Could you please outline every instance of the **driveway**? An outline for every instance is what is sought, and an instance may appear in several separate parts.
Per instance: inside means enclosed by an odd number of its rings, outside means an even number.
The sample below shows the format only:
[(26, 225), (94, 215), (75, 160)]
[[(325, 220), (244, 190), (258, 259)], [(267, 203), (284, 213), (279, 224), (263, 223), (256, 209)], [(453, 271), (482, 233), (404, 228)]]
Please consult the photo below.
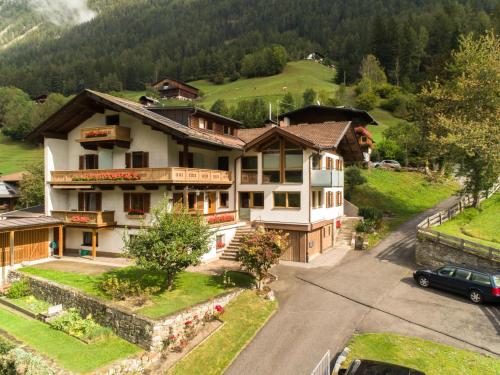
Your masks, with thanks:
[(430, 289), (420, 289), (413, 283), (415, 230), (416, 224), (425, 217), (452, 204), (454, 200), (450, 199), (415, 217), (402, 225), (369, 252), (350, 252), (338, 266), (310, 269), (281, 265), (275, 268), (280, 278), (272, 285), (280, 304), (280, 310), (259, 333), (252, 342), (239, 356), (226, 373), (230, 375), (257, 374), (309, 374), (325, 352), (330, 349), (333, 354), (340, 352), (354, 332), (390, 332), (420, 337), (451, 345), (492, 355), (500, 355), (500, 310), (498, 306), (475, 306), (465, 299)]

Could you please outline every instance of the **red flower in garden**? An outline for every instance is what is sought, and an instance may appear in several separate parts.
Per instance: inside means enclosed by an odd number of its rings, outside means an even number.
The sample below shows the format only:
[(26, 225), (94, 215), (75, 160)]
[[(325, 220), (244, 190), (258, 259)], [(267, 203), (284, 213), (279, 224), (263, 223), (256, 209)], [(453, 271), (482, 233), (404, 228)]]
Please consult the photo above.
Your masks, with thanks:
[(224, 310), (222, 306), (221, 305), (217, 305), (216, 304), (215, 309), (218, 313), (220, 313)]

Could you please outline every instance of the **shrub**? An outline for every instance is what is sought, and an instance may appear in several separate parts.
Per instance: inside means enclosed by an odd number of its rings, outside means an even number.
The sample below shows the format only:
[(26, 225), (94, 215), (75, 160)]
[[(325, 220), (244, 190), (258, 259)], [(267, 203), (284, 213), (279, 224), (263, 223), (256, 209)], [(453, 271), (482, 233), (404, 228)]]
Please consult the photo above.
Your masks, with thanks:
[(15, 375), (19, 374), (28, 375), (51, 375), (55, 374), (55, 371), (49, 367), (49, 366), (42, 357), (26, 351), (20, 348), (10, 350), (6, 355), (0, 357), (0, 373), (6, 375)]
[(356, 232), (363, 233), (373, 233), (375, 228), (375, 223), (371, 220), (365, 220), (358, 223), (355, 228)]
[(381, 224), (382, 226), (383, 213), (380, 209), (373, 207), (360, 207), (359, 210), (359, 216), (363, 217), (365, 221), (369, 221), (374, 223), (375, 227), (376, 228), (380, 228)]
[(396, 86), (394, 86), (388, 83), (384, 83), (382, 84), (376, 85), (374, 89), (376, 94), (380, 97), (384, 99), (386, 99), (390, 97), (395, 95), (400, 92), (400, 89)]
[(121, 279), (114, 275), (108, 275), (100, 282), (99, 287), (102, 291), (113, 299), (118, 300), (125, 300), (129, 298), (139, 297), (148, 298), (152, 295), (157, 293), (160, 291), (160, 287), (156, 287), (152, 286), (143, 288), (138, 281), (123, 279)]
[(71, 308), (56, 318), (50, 321), (49, 323), (52, 328), (62, 331), (80, 339), (88, 340), (93, 340), (99, 337), (109, 334), (110, 330), (101, 326), (95, 322), (90, 314), (85, 318), (82, 317), (77, 309)]
[(11, 299), (16, 299), (21, 298), (27, 296), (31, 294), (31, 290), (28, 281), (23, 279), (24, 280), (17, 281), (12, 284), (6, 293), (6, 296)]
[(372, 110), (377, 104), (378, 99), (376, 95), (372, 92), (370, 91), (366, 91), (368, 92), (361, 93), (356, 99), (356, 107), (361, 109), (368, 110)]
[(15, 347), (11, 342), (1, 337), (0, 338), (0, 356), (6, 354), (12, 349)]
[(349, 199), (355, 187), (355, 186), (362, 185), (368, 181), (361, 173), (360, 169), (355, 166), (351, 166), (345, 169), (345, 188), (346, 198)]

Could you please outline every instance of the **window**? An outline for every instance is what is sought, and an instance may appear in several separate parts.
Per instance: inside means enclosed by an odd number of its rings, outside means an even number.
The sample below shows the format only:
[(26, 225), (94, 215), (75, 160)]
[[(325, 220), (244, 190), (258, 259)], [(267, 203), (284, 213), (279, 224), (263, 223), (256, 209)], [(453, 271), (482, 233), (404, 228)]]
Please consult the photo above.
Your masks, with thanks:
[(333, 168), (333, 162), (334, 160), (330, 157), (326, 157), (326, 169), (328, 170), (332, 170)]
[(454, 272), (455, 272), (455, 268), (449, 267), (444, 267), (438, 270), (438, 275), (443, 276), (453, 276)]
[(312, 191), (312, 194), (311, 207), (316, 208), (321, 208), (322, 206), (322, 192), (320, 191)]
[(300, 192), (275, 192), (273, 193), (274, 197), (274, 207), (277, 208), (300, 208)]
[(343, 192), (340, 191), (336, 192), (336, 206), (338, 207), (343, 205), (343, 200), (342, 193)]
[(124, 211), (128, 213), (132, 212), (138, 214), (142, 214), (149, 213), (150, 209), (150, 193), (124, 193)]
[(241, 162), (242, 167), (241, 176), (241, 184), (257, 184), (257, 173), (258, 167), (257, 156), (248, 156), (246, 157), (242, 157)]
[(336, 168), (338, 171), (342, 171), (343, 169), (343, 161), (339, 159), (337, 159), (336, 162)]
[(108, 115), (105, 117), (105, 121), (106, 125), (120, 125), (120, 117), (117, 113), (116, 115)]
[(219, 207), (223, 208), (227, 208), (228, 206), (229, 196), (228, 192), (219, 192)]
[(263, 183), (302, 183), (303, 179), (303, 152), (301, 147), (286, 141), (281, 140), (273, 143), (265, 148), (262, 153), (263, 157)]
[(102, 193), (90, 192), (78, 192), (78, 211), (102, 211)]
[(136, 151), (138, 152), (126, 153), (125, 155), (126, 161), (125, 159), (126, 168), (149, 168), (149, 152)]
[[(92, 232), (83, 232), (83, 235), (82, 246), (92, 246)], [(96, 247), (98, 247), (98, 233), (96, 233)]]
[(207, 129), (213, 131), (213, 122), (210, 120), (208, 120), (207, 123)]
[(240, 207), (243, 208), (263, 208), (264, 206), (264, 193), (262, 192), (240, 192)]
[(81, 155), (79, 158), (79, 169), (81, 170), (94, 169), (98, 169), (98, 155), (96, 154), (88, 154), (86, 155)]
[(201, 129), (207, 129), (207, 120), (203, 118), (198, 118), (198, 128)]
[(219, 156), (218, 159), (218, 170), (230, 171), (229, 170), (229, 157), (227, 156)]
[(187, 165), (185, 165), (184, 160), (184, 153), (185, 152), (181, 151), (179, 153), (179, 167), (183, 167), (192, 168), (194, 167), (194, 154), (190, 152), (188, 153), (187, 154)]
[(230, 130), (232, 130), (230, 126), (224, 125), (223, 128), (223, 133), (226, 135), (231, 135), (232, 133), (232, 131)]
[(312, 158), (312, 169), (315, 170), (321, 170), (322, 168), (322, 156), (319, 154), (314, 154)]
[(491, 286), (491, 283), (490, 278), (488, 275), (475, 272), (472, 272), (471, 280), (477, 283), (489, 286)]
[(195, 192), (190, 192), (188, 193), (188, 197), (187, 204), (188, 202), (188, 207), (187, 207), (189, 211), (198, 211), (202, 213), (203, 213), (204, 209), (204, 193), (202, 192), (199, 193)]
[(264, 206), (264, 193), (262, 192), (253, 192), (251, 195), (251, 207), (256, 208), (263, 208)]
[(455, 278), (465, 280), (469, 280), (471, 276), (471, 272), (466, 270), (458, 269), (457, 269), (454, 275)]
[(326, 192), (326, 207), (328, 208), (330, 208), (334, 207), (334, 192), (330, 191)]

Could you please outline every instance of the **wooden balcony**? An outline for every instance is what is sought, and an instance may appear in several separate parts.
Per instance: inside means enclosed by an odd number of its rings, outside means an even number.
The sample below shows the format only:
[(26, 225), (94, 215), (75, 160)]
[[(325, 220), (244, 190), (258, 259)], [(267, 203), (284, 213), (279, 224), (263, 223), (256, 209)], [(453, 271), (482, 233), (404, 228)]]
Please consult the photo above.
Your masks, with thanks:
[(116, 221), (114, 219), (114, 211), (52, 211), (52, 216), (61, 220), (68, 226), (85, 227), (99, 228), (104, 227), (112, 226), (116, 225)]
[(99, 170), (57, 171), (51, 171), (51, 177), (50, 184), (55, 185), (164, 185), (208, 185), (215, 186), (220, 185), (225, 186), (233, 184), (231, 173), (227, 171), (205, 169), (174, 167), (169, 168), (141, 168), (121, 169)]
[(97, 127), (81, 129), (80, 132), (80, 139), (78, 140), (82, 146), (87, 149), (97, 149), (97, 147), (112, 148), (115, 146), (129, 148), (131, 140), (130, 135), (130, 128), (123, 127), (115, 125), (109, 126)]

